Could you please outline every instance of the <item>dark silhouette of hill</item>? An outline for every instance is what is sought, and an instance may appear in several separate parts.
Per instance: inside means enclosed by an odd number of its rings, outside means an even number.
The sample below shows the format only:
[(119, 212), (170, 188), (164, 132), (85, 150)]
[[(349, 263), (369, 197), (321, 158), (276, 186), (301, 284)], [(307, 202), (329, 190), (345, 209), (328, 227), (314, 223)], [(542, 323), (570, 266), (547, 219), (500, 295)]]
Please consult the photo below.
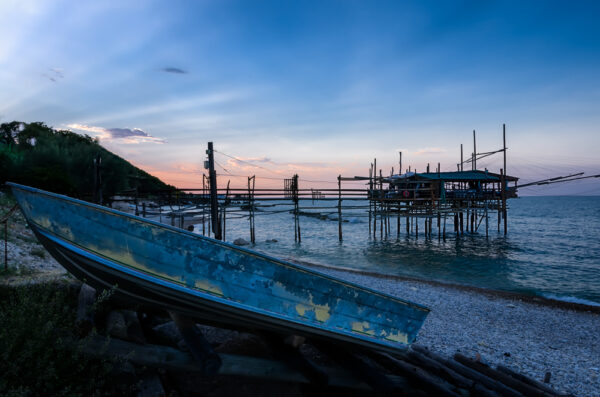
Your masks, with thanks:
[(174, 190), (174, 187), (166, 184), (157, 178), (134, 166), (127, 161), (102, 147), (96, 139), (69, 131), (52, 129), (41, 122), (27, 123), (15, 121), (0, 124), (0, 183), (11, 181), (70, 196), (88, 199), (92, 197), (94, 189), (94, 159), (100, 154), (101, 160), (102, 195), (106, 198), (120, 192), (129, 191), (137, 188), (139, 192), (153, 192), (159, 190)]

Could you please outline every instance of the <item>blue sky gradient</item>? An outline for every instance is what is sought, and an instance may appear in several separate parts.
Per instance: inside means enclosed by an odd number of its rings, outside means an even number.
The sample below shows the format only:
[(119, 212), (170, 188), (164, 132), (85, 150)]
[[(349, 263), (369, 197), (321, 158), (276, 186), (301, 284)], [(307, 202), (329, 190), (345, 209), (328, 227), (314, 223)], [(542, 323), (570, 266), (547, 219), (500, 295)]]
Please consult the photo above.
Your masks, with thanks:
[[(472, 152), (472, 129), (478, 131), (478, 152), (501, 148), (501, 123), (507, 123), (510, 173), (528, 180), (582, 170), (600, 174), (600, 35), (598, 2), (495, 1), (389, 1), (197, 1), (6, 1), (0, 2), (0, 121), (43, 121), (50, 125), (100, 137), (102, 144), (152, 173), (180, 187), (195, 187), (200, 182), (206, 141), (213, 140), (218, 151), (257, 163), (262, 169), (218, 155), (221, 174), (256, 175), (284, 178), (298, 172), (304, 179), (332, 180), (336, 175), (364, 175), (375, 156), (386, 174), (397, 165), (398, 151), (403, 150), (404, 164), (423, 170), (427, 163), (441, 162), (443, 170), (456, 170), (461, 142), (465, 144), (465, 157)], [(599, 182), (587, 181), (569, 185), (530, 189), (530, 194), (576, 193), (600, 194)], [(500, 157), (482, 162), (482, 166), (498, 171)]]

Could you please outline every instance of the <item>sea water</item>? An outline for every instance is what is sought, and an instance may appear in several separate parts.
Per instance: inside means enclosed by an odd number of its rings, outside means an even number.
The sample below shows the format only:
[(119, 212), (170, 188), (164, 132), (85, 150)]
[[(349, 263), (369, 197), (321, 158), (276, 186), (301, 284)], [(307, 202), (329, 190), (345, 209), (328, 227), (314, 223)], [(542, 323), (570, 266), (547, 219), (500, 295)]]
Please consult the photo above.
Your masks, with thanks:
[[(363, 210), (344, 210), (342, 215), (343, 223), (343, 242), (338, 241), (337, 201), (300, 202), (301, 210), (329, 215), (327, 220), (300, 215), (301, 244), (294, 241), (294, 216), (289, 212), (291, 205), (280, 204), (274, 207), (260, 207), (255, 216), (256, 244), (250, 248), (284, 259), (294, 259), (332, 267), (354, 268), (358, 270), (537, 295), (575, 302), (600, 305), (600, 197), (525, 197), (509, 200), (508, 223), (508, 235), (504, 237), (503, 228), (499, 233), (496, 213), (489, 212), (489, 238), (485, 234), (485, 219), (481, 222), (478, 233), (457, 236), (453, 231), (452, 216), (448, 217), (446, 223), (446, 239), (439, 239), (435, 219), (431, 238), (425, 238), (423, 219), (419, 220), (419, 235), (406, 234), (406, 218), (401, 218), (400, 236), (397, 235), (397, 219), (390, 218), (391, 234), (386, 238), (380, 238), (380, 223), (375, 237), (369, 235), (368, 214)], [(226, 240), (230, 242), (240, 237), (250, 241), (248, 217), (240, 217), (241, 213), (231, 212), (227, 217)], [(304, 207), (331, 207), (312, 210)], [(196, 231), (201, 231), (201, 225), (196, 225)]]

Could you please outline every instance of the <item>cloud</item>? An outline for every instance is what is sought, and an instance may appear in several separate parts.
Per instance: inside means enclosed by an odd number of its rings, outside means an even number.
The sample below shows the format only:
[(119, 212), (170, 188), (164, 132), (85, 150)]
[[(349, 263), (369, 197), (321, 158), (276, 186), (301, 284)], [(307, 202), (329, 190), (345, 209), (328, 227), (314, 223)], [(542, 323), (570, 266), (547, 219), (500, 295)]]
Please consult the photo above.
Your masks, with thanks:
[(60, 79), (64, 78), (63, 70), (59, 68), (50, 68), (47, 73), (43, 73), (42, 76), (48, 79), (53, 82), (57, 82), (58, 79)]
[(139, 128), (108, 128), (78, 124), (70, 124), (66, 127), (79, 131), (84, 131), (93, 135), (102, 141), (114, 141), (126, 144), (151, 143), (167, 143), (165, 139), (154, 137)]
[(174, 67), (165, 67), (160, 70), (167, 73), (180, 74), (187, 74), (188, 72), (182, 69)]
[(232, 169), (236, 169), (239, 171), (251, 171), (255, 172), (258, 169), (266, 170), (274, 174), (284, 175), (290, 172), (296, 172), (300, 171), (307, 172), (313, 172), (331, 169), (337, 169), (337, 167), (329, 163), (319, 162), (299, 162), (295, 163), (291, 162), (276, 162), (269, 158), (264, 156), (262, 157), (238, 157), (235, 159), (227, 159), (227, 166)]
[(420, 155), (435, 154), (444, 153), (448, 150), (441, 148), (435, 148), (437, 147), (431, 148), (427, 147), (427, 148), (420, 149), (414, 152), (413, 154), (416, 155)]

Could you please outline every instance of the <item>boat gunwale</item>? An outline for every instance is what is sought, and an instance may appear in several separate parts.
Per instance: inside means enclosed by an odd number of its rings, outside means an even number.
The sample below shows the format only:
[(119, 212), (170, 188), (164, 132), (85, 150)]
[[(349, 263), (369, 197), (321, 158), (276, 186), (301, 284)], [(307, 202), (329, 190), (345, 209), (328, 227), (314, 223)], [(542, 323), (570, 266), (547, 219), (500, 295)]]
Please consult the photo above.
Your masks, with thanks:
[[(60, 200), (90, 208), (117, 216), (131, 219), (143, 223), (147, 223), (157, 227), (162, 228), (213, 244), (259, 258), (267, 260), (277, 265), (282, 265), (339, 283), (343, 285), (365, 291), (397, 302), (413, 308), (419, 310), (429, 313), (430, 309), (422, 305), (379, 291), (317, 271), (296, 263), (294, 263), (259, 252), (216, 239), (152, 220), (82, 200), (32, 187), (11, 182), (5, 183), (13, 189), (17, 189), (36, 194), (45, 195)], [(41, 229), (39, 225), (35, 225)]]

